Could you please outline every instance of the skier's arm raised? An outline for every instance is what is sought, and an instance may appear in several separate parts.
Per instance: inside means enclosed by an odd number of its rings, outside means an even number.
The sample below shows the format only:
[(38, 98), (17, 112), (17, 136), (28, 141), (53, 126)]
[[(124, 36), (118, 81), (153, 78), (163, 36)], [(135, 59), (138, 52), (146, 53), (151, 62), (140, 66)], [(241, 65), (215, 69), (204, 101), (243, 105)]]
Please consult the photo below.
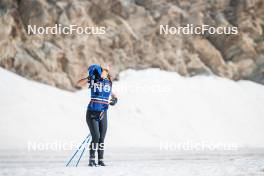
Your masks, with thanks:
[(86, 85), (88, 82), (88, 77), (84, 78), (83, 78), (77, 81), (77, 85), (78, 87), (82, 87)]
[(80, 74), (81, 79), (78, 80), (76, 84), (78, 88), (79, 87), (80, 88), (84, 86), (88, 83), (89, 80), (88, 79), (87, 73), (88, 72), (84, 71)]

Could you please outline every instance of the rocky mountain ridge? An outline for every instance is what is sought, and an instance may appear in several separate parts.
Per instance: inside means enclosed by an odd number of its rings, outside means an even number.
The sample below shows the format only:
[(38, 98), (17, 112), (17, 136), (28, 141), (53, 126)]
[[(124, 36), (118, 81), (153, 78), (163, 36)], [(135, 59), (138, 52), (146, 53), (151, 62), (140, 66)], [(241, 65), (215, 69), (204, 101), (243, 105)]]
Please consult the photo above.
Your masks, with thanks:
[[(264, 84), (264, 2), (259, 0), (143, 0), (50, 0), (0, 0), (0, 66), (28, 78), (61, 88), (74, 91), (76, 81), (90, 63), (108, 63), (111, 67), (113, 76), (117, 78), (120, 71), (130, 68), (141, 69), (155, 67), (171, 71), (175, 71), (184, 76), (191, 76), (199, 74), (214, 74), (236, 80), (247, 79)], [(188, 24), (217, 26), (238, 26), (239, 33), (235, 35), (159, 35), (160, 25), (184, 26)], [(104, 35), (27, 35), (27, 25), (45, 26), (53, 26), (58, 23), (67, 26), (74, 24), (80, 26), (103, 26), (108, 29)]]

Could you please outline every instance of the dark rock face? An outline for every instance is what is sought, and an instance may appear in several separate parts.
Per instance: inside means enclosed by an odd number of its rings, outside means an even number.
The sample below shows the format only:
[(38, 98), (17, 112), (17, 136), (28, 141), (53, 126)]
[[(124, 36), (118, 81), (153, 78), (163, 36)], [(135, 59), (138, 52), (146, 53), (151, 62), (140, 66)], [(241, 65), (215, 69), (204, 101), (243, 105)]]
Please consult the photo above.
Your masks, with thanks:
[[(197, 0), (191, 1), (179, 0), (175, 1), (167, 0), (89, 0), (78, 0), (74, 1), (68, 0), (0, 0), (0, 66), (31, 79), (69, 90), (74, 90), (76, 81), (91, 63), (108, 63), (111, 67), (112, 73), (115, 78), (120, 71), (129, 68), (142, 69), (152, 67), (158, 67), (165, 70), (176, 71), (182, 75), (189, 76), (200, 74), (214, 74), (236, 80), (247, 79), (264, 84), (264, 2), (260, 0), (233, 0), (213, 1)], [(205, 24), (212, 26), (238, 26), (239, 33), (235, 35), (187, 35), (183, 34), (175, 35), (160, 35), (160, 25), (184, 26), (188, 24), (200, 25)], [(80, 26), (103, 26), (107, 28), (106, 34), (102, 35), (27, 35), (27, 25), (33, 25), (45, 27), (54, 25), (59, 24), (66, 26), (73, 24)]]

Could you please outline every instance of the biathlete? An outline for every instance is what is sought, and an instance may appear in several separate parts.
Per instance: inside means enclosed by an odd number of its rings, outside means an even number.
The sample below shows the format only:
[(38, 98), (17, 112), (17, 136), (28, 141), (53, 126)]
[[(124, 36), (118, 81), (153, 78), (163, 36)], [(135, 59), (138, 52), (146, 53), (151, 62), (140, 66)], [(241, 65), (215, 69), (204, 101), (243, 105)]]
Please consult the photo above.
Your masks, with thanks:
[(109, 73), (109, 66), (104, 66), (93, 64), (88, 69), (88, 77), (82, 78), (76, 83), (80, 86), (84, 86), (88, 83), (89, 87), (91, 90), (91, 99), (89, 104), (87, 108), (86, 117), (86, 121), (90, 131), (92, 138), (91, 143), (89, 147), (90, 154), (89, 161), (89, 166), (96, 166), (95, 157), (95, 152), (98, 151), (98, 165), (105, 166), (103, 158), (104, 154), (104, 141), (107, 130), (107, 112), (109, 105), (115, 105), (117, 102), (117, 98), (112, 92), (112, 83), (113, 85), (112, 79)]

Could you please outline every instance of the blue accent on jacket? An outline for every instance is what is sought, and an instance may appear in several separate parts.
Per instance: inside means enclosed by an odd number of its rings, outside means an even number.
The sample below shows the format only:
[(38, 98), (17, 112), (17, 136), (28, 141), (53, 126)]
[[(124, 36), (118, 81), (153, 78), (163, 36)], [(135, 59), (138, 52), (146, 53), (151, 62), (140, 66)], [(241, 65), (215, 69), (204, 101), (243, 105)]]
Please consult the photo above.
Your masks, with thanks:
[(112, 86), (111, 82), (107, 79), (102, 79), (101, 77), (98, 82), (91, 85), (91, 100), (88, 106), (89, 111), (90, 110), (97, 111), (105, 111), (108, 109), (109, 105), (109, 97), (111, 96)]

